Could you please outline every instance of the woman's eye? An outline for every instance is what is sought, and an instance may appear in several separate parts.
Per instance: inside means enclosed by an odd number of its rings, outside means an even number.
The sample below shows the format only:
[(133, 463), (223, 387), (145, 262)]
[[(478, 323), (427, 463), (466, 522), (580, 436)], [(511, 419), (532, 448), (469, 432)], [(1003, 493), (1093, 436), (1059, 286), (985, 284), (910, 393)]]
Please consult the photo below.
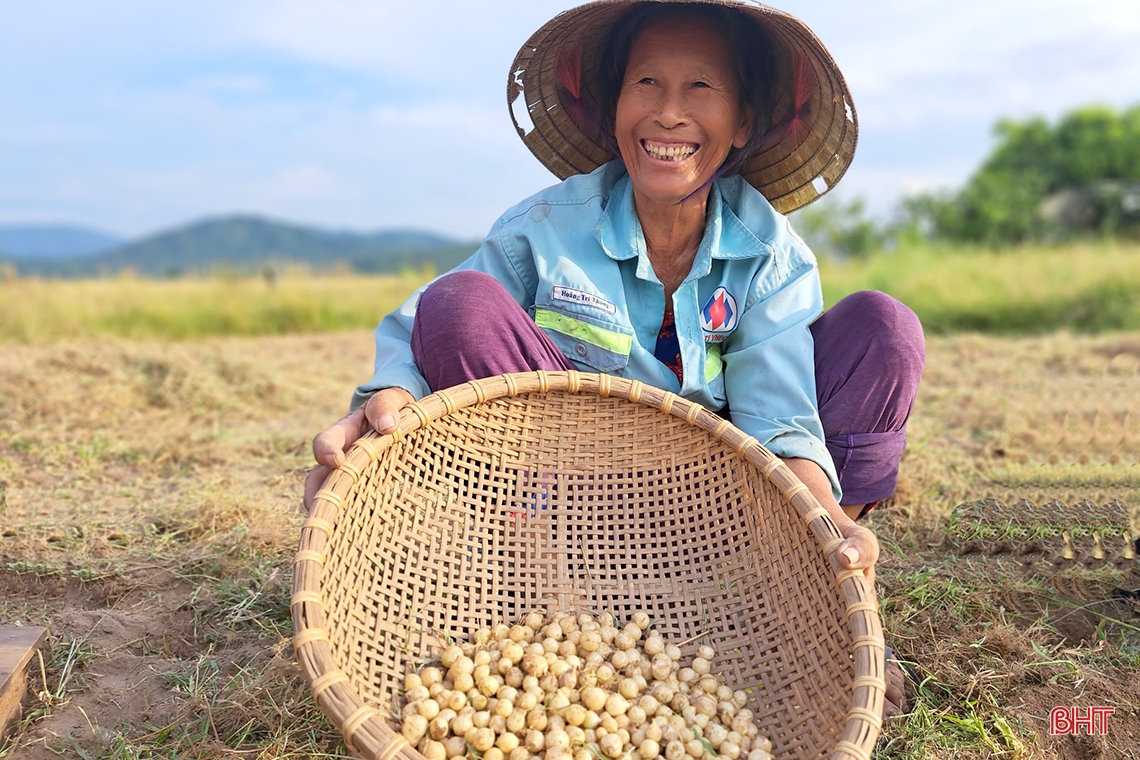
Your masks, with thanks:
[(706, 82), (702, 81), (701, 81), (694, 82), (694, 87), (705, 88), (707, 88), (711, 86)]
[(656, 81), (650, 77), (644, 77), (637, 81), (640, 84), (652, 84)]

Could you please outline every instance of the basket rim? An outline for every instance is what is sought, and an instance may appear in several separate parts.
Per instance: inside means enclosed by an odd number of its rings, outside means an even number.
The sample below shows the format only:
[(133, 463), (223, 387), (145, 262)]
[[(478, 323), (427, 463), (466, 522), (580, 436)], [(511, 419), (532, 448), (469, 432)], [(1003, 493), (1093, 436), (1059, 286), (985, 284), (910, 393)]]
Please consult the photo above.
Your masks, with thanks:
[(869, 760), (881, 730), (885, 691), (885, 644), (876, 592), (862, 570), (841, 570), (835, 555), (844, 538), (828, 512), (784, 462), (749, 435), (701, 405), (642, 382), (604, 374), (541, 370), (485, 377), (433, 393), (402, 409), (395, 431), (382, 435), (372, 430), (349, 447), (343, 464), (330, 473), (315, 496), (309, 516), (303, 522), (298, 550), (293, 561), (293, 587), (290, 602), (294, 627), (293, 646), (319, 708), (340, 730), (350, 751), (373, 760), (424, 760), (423, 756), (351, 687), (348, 675), (339, 669), (326, 667), (332, 660), (320, 582), (335, 518), (346, 495), (384, 450), (433, 421), (463, 409), (503, 398), (550, 393), (580, 393), (621, 398), (682, 419), (733, 449), (740, 458), (755, 466), (793, 507), (833, 569), (853, 638), (851, 654), (855, 670), (851, 700), (843, 730), (830, 755), (831, 760)]

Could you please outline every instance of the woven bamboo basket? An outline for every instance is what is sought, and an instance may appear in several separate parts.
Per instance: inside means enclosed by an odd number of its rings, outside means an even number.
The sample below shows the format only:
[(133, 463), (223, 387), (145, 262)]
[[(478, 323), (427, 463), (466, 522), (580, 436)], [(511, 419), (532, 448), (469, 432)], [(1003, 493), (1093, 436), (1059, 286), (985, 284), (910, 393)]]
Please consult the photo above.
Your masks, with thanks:
[(506, 374), (436, 393), (403, 411), (396, 434), (364, 436), (323, 485), (303, 529), (294, 565), (294, 647), (319, 707), (341, 731), (351, 752), (369, 760), (424, 760), (402, 737), (396, 719), (404, 676), (416, 661), (435, 653), (448, 637), (466, 641), (477, 628), (518, 621), (531, 609), (609, 611), (622, 620), (645, 610), (668, 640), (686, 641), (685, 656), (707, 642), (718, 652), (712, 668), (730, 687), (747, 690), (761, 732), (771, 737), (776, 758), (867, 760), (878, 737), (884, 697), (884, 642), (875, 594), (861, 571), (841, 571), (833, 556), (842, 536), (826, 512), (780, 460), (725, 420), (696, 404), (636, 381), (572, 372)]

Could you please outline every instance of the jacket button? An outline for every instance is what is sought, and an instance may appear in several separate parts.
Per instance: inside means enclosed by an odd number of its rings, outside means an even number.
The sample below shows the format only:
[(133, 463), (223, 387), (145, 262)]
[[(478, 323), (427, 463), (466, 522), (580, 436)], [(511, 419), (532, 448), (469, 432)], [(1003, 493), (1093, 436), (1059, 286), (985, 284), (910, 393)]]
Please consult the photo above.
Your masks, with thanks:
[(586, 356), (588, 351), (587, 347), (582, 343), (580, 343), (575, 346), (575, 350), (578, 355), (582, 356)]

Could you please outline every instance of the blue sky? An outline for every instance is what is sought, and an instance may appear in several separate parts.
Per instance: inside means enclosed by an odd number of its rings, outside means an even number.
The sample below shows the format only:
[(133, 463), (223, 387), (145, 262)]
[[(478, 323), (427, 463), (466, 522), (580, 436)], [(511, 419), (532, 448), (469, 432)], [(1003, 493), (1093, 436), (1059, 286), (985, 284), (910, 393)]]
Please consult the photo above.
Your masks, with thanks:
[[(573, 3), (550, 0), (391, 2), (387, 0), (202, 0), (182, 4), (161, 0), (40, 0), (8, 4), (0, 14), (0, 222), (71, 222), (134, 237), (205, 216), (243, 212), (336, 228), (418, 227), (467, 238), (480, 237), (505, 208), (555, 180), (526, 150), (509, 121), (505, 96), (506, 72), (517, 49), (539, 25)], [(854, 163), (836, 193), (865, 197), (873, 209), (886, 213), (902, 193), (960, 185), (986, 154), (994, 122), (1001, 117), (1056, 116), (1079, 105), (1100, 102), (1122, 107), (1140, 103), (1140, 7), (1135, 0), (964, 0), (960, 2), (799, 0), (778, 6), (809, 23), (845, 72), (860, 120), (860, 142)]]

